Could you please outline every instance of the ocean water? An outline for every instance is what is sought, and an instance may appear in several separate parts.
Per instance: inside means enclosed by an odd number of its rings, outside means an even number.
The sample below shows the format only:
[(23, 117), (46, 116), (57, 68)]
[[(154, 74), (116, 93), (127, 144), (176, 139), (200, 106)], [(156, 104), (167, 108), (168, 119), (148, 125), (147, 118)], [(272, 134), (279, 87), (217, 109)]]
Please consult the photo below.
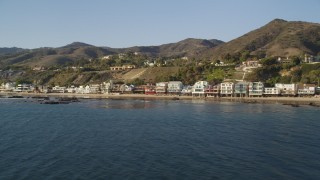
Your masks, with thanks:
[(29, 99), (0, 99), (0, 179), (131, 179), (291, 179), (320, 179), (320, 127), (319, 108), (308, 106), (293, 107), (280, 104), (250, 104), (226, 102), (207, 102), (199, 100), (191, 101), (139, 100), (82, 100), (78, 103), (53, 105), (40, 104)]

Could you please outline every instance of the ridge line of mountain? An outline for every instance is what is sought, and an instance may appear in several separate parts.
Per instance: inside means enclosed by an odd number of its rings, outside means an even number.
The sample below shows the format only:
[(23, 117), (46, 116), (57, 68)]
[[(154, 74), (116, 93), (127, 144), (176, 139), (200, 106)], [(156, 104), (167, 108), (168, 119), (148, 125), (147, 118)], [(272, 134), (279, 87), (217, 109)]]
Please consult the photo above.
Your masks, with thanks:
[(242, 58), (246, 58), (248, 55), (260, 58), (268, 56), (279, 56), (283, 57), (292, 56), (302, 56), (305, 54), (320, 56), (320, 24), (300, 21), (288, 21), (281, 19), (274, 19), (262, 27), (255, 29), (239, 37), (227, 42), (214, 39), (209, 40), (203, 39), (188, 38), (175, 43), (169, 43), (156, 46), (136, 46), (125, 48), (121, 48), (101, 47), (81, 42), (76, 42), (63, 46), (55, 48), (46, 47), (34, 49), (10, 48), (0, 48), (0, 65), (5, 66), (14, 64), (31, 66), (35, 64), (45, 65), (64, 64), (69, 62), (73, 63), (82, 59), (98, 58), (103, 56), (122, 53), (137, 52), (149, 57), (165, 57), (169, 58), (186, 57), (197, 59), (212, 60), (210, 61), (219, 60), (237, 61)]

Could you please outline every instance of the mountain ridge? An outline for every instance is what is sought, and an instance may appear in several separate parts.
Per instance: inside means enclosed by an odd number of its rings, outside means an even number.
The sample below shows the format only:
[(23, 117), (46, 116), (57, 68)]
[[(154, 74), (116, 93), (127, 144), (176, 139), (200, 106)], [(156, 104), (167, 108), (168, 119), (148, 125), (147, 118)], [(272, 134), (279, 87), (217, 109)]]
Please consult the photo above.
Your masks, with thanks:
[(267, 56), (300, 56), (305, 53), (314, 55), (318, 55), (320, 50), (320, 24), (300, 21), (288, 21), (280, 19), (275, 19), (260, 28), (251, 31), (237, 38), (216, 47), (212, 48), (205, 53), (204, 57), (209, 57), (212, 59), (222, 59), (227, 54), (235, 54), (240, 53), (245, 51), (249, 51), (253, 55), (264, 54)]
[(99, 47), (85, 43), (81, 42), (75, 42), (56, 48), (40, 48), (29, 50), (24, 53), (16, 54), (12, 54), (9, 56), (0, 58), (1, 64), (6, 65), (11, 65), (16, 64), (28, 66), (33, 66), (37, 65), (44, 66), (51, 66), (55, 64), (59, 64), (60, 65), (68, 63), (73, 63), (78, 61), (82, 59), (90, 59), (99, 58), (108, 55), (118, 54), (120, 53), (137, 52), (146, 55), (150, 57), (172, 57), (195, 56), (201, 52), (207, 49), (214, 47), (223, 42), (219, 40), (210, 40), (189, 38), (175, 43), (170, 43), (157, 46), (137, 46), (126, 48), (119, 48)]
[(228, 57), (233, 57), (233, 61), (239, 61), (241, 54), (249, 54), (260, 58), (272, 56), (279, 56), (283, 57), (290, 56), (301, 56), (308, 54), (316, 56), (320, 54), (320, 24), (300, 21), (288, 21), (281, 19), (275, 19), (259, 28), (255, 29), (239, 37), (225, 43), (225, 42), (215, 39), (204, 39), (188, 38), (174, 43), (170, 43), (154, 46), (136, 46), (125, 48), (121, 48), (101, 47), (81, 42), (74, 42), (61, 47), (53, 48), (21, 49), (23, 48), (0, 48), (0, 65), (3, 66), (13, 65), (30, 66), (40, 65), (45, 66), (51, 66), (56, 64), (61, 65), (68, 63), (74, 63), (83, 59), (93, 59), (100, 58), (104, 56), (123, 53), (136, 52), (151, 58), (175, 58), (188, 57), (193, 59), (220, 60), (224, 60)]

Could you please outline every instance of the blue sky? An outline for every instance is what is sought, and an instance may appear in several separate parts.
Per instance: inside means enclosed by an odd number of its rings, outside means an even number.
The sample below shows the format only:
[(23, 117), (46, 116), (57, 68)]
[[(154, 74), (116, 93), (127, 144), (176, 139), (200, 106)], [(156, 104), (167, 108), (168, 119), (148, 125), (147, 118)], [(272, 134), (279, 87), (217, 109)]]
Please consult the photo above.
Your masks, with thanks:
[(320, 0), (89, 0), (0, 0), (0, 47), (18, 47), (27, 48), (50, 47), (58, 47), (77, 41), (83, 42), (98, 46), (121, 47), (148, 45), (157, 45), (179, 41), (188, 38), (219, 39), (225, 41), (229, 41), (264, 25), (274, 19), (279, 18), (291, 21), (303, 21), (320, 23)]

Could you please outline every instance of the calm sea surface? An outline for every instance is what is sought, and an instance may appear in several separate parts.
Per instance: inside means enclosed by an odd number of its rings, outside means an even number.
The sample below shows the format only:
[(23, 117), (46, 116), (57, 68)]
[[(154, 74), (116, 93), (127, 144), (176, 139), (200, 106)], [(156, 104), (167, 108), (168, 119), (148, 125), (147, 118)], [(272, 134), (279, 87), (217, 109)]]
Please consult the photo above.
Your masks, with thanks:
[(319, 108), (308, 106), (294, 107), (277, 104), (250, 104), (223, 102), (187, 101), (107, 100), (83, 100), (78, 103), (55, 105), (47, 105), (34, 102), (30, 99), (0, 99), (0, 179), (135, 179), (291, 179), (320, 179), (320, 127)]

